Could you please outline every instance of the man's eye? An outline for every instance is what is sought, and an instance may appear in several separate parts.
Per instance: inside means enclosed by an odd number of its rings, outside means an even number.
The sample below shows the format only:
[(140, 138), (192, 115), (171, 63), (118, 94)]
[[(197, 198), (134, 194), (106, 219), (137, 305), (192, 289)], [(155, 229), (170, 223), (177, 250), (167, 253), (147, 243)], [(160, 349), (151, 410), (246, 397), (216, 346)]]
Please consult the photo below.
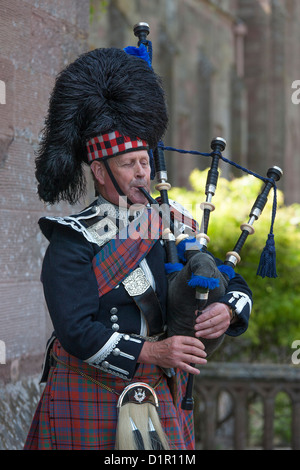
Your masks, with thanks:
[[(124, 167), (133, 167), (135, 165), (135, 161), (126, 161), (128, 162), (123, 162), (121, 166)], [(141, 161), (140, 164), (141, 166), (145, 167), (145, 168), (149, 166), (149, 163), (146, 159), (145, 161)]]

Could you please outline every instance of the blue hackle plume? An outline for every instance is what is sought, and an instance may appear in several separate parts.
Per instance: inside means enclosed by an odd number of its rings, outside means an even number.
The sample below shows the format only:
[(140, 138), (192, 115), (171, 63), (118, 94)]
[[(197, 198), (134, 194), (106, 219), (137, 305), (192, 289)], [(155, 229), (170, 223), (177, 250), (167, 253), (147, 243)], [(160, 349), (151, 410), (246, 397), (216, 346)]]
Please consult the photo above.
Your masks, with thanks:
[(124, 49), (125, 52), (130, 55), (136, 56), (143, 59), (144, 60), (148, 63), (149, 67), (152, 67), (151, 63), (151, 59), (148, 52), (147, 48), (142, 42), (139, 47), (129, 46), (125, 48)]

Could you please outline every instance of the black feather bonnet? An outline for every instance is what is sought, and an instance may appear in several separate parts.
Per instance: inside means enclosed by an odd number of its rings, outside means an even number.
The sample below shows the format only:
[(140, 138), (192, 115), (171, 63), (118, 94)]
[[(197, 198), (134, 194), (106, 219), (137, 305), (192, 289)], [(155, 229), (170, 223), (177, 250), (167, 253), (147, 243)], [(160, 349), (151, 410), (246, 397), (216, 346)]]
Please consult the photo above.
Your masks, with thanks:
[(86, 185), (83, 166), (87, 161), (86, 142), (92, 138), (108, 132), (116, 131), (133, 139), (137, 137), (148, 142), (150, 149), (155, 147), (165, 132), (168, 120), (164, 94), (160, 79), (143, 59), (128, 54), (120, 49), (112, 48), (92, 50), (82, 55), (59, 74), (50, 98), (49, 108), (36, 161), (36, 176), (38, 183), (38, 193), (41, 199), (52, 204), (65, 200), (74, 205), (84, 193)]

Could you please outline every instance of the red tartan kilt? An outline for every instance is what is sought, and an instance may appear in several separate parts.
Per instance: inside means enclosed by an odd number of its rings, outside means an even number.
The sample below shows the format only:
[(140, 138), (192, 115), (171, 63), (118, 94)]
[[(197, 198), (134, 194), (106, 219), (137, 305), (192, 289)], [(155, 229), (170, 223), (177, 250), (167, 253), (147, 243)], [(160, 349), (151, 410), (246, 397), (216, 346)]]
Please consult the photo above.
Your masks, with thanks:
[[(58, 363), (55, 367), (51, 368), (48, 380), (33, 419), (27, 438), (24, 449), (37, 450), (113, 450), (115, 446), (115, 437), (117, 422), (117, 407), (118, 395), (96, 384), (65, 366)], [(175, 407), (171, 395), (165, 375), (155, 390), (159, 401), (159, 407), (158, 411), (163, 428), (170, 442), (171, 448), (179, 450), (194, 449), (193, 423), (192, 412), (181, 410), (181, 385), (178, 389), (178, 403)], [(62, 361), (72, 367), (76, 368), (119, 393), (130, 383), (122, 379), (115, 377), (91, 366), (66, 353), (59, 343), (55, 341), (53, 349), (54, 354)], [(157, 366), (140, 364), (132, 382), (145, 382), (154, 387), (161, 375), (161, 371)], [(177, 378), (183, 386), (187, 379), (186, 374), (180, 374)]]

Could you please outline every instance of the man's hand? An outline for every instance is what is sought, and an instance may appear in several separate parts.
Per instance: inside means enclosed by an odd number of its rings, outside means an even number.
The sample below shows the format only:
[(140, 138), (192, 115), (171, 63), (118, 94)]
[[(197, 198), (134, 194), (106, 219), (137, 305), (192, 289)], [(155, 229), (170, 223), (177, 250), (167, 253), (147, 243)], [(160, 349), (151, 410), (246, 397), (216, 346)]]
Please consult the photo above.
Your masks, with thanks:
[(196, 319), (195, 328), (195, 336), (198, 338), (214, 339), (219, 337), (226, 332), (230, 324), (231, 315), (229, 307), (225, 304), (221, 303), (213, 303), (206, 307), (203, 311)]
[(170, 368), (168, 367), (176, 368), (176, 367), (182, 370), (196, 375), (200, 373), (200, 371), (190, 365), (191, 363), (197, 365), (206, 364), (206, 355), (203, 344), (199, 339), (186, 336), (174, 336), (158, 342), (145, 342), (141, 351), (138, 362), (157, 365), (161, 367)]

